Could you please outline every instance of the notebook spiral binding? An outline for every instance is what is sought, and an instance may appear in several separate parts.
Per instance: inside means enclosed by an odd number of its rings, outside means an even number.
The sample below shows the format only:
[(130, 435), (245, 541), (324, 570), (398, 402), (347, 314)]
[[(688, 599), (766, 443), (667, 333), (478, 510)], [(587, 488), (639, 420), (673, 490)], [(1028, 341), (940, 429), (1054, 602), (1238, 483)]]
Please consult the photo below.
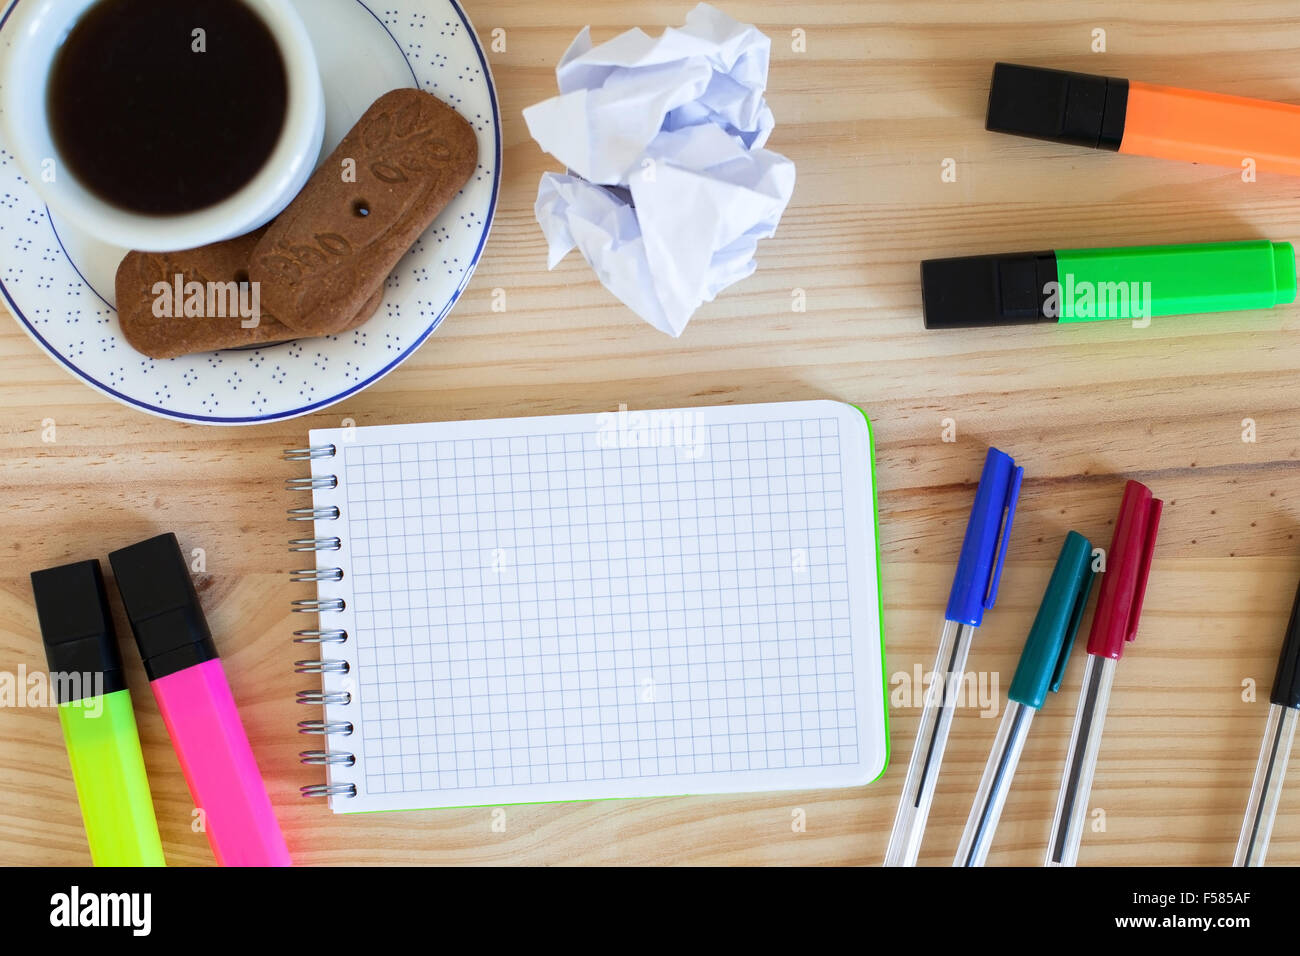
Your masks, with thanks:
[[(327, 741), (327, 749), (305, 750), (299, 754), (301, 763), (335, 769), (355, 766), (354, 753), (329, 748)], [(321, 623), (318, 627), (295, 630), (293, 640), (297, 644), (342, 645), (348, 642), (348, 634), (343, 628), (330, 628)], [(328, 738), (349, 736), (354, 728), (351, 721), (315, 719), (298, 722), (298, 733)], [(351, 665), (347, 659), (322, 657), (318, 659), (296, 661), (294, 667), (296, 673), (325, 675), (350, 673)], [(308, 689), (297, 691), (297, 703), (309, 706), (348, 705), (352, 698), (350, 692)], [(293, 492), (312, 492), (337, 489), (339, 479), (334, 475), (292, 477), (286, 480), (286, 490)], [(346, 603), (340, 598), (318, 598), (292, 601), (292, 612), (322, 615), (343, 611)], [(289, 551), (298, 553), (339, 551), (343, 545), (340, 537), (290, 538)], [(343, 569), (336, 567), (314, 567), (290, 571), (290, 580), (295, 583), (337, 582), (343, 579)], [(356, 784), (332, 781), (300, 788), (304, 797), (356, 797)], [(341, 518), (339, 506), (287, 508), (289, 521), (332, 521)], [(285, 450), (282, 458), (287, 461), (313, 461), (335, 457), (337, 447), (330, 444)]]

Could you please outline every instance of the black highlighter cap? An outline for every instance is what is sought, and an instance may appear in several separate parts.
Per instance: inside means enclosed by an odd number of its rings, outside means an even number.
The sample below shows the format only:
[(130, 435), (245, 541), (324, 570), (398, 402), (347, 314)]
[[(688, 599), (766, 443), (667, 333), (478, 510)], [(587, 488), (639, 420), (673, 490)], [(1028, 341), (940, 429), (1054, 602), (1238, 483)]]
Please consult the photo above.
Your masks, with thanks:
[(122, 661), (107, 600), (100, 565), (96, 559), (33, 572), (30, 576), (48, 665), (57, 702), (64, 703), (127, 689)]
[(1050, 287), (1058, 278), (1055, 253), (1048, 251), (925, 260), (921, 265), (924, 322), (927, 329), (954, 329), (1056, 321), (1056, 314), (1049, 314)]
[(178, 542), (174, 534), (167, 533), (111, 553), (109, 559), (148, 676), (151, 681), (218, 657), (217, 652)]
[(1300, 708), (1300, 590), (1298, 590), (1292, 611), (1270, 697), (1272, 703), (1291, 708)]
[(1124, 79), (1004, 63), (995, 63), (989, 97), (986, 124), (986, 130), (1088, 147), (1117, 151), (1123, 138), (1128, 94), (1128, 81)]

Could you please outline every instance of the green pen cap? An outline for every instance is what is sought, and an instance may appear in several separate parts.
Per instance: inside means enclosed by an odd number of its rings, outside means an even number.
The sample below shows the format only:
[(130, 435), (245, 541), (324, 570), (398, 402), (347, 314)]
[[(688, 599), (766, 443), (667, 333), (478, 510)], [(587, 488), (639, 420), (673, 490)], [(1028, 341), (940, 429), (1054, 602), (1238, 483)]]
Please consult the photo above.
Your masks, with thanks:
[(1028, 635), (1008, 693), (1009, 699), (1035, 709), (1041, 708), (1049, 691), (1059, 691), (1070, 652), (1082, 618), (1095, 576), (1091, 568), (1092, 546), (1087, 538), (1071, 530), (1067, 535), (1035, 619)]

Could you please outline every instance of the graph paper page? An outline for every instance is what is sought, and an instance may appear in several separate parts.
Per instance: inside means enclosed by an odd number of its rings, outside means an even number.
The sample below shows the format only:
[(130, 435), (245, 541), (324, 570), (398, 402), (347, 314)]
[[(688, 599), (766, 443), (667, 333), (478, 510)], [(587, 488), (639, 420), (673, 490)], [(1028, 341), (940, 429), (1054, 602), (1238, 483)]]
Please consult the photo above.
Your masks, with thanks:
[(322, 657), (347, 662), (348, 672), (324, 674), (323, 689), (351, 697), (326, 708), (326, 720), (351, 722), (352, 734), (329, 738), (329, 750), (354, 754), (355, 763), (328, 767), (330, 783), (356, 785), (356, 797), (333, 796), (332, 809), (343, 812), (621, 797), (841, 787), (867, 784), (884, 769), (887, 747), (869, 426), (860, 410), (838, 402), (807, 402), (311, 431), (312, 446), (335, 445), (335, 454), (312, 462), (314, 477), (338, 476), (338, 486), (313, 493), (317, 508), (338, 508), (339, 518), (316, 522), (317, 537), (339, 537), (339, 550), (320, 552), (318, 566), (341, 568), (342, 580), (318, 584), (318, 597), (342, 599), (343, 611), (322, 614), (321, 626), (347, 631), (345, 643), (322, 646)]

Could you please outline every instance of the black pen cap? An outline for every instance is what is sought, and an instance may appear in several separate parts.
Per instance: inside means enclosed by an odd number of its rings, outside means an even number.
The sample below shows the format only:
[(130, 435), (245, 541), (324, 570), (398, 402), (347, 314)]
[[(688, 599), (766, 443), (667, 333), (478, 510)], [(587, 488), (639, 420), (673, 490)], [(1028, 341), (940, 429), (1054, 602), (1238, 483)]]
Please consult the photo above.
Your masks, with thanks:
[(30, 576), (43, 642), (57, 702), (64, 703), (127, 689), (122, 661), (108, 604), (100, 566), (96, 559), (32, 572)]
[(986, 122), (986, 130), (1089, 147), (1118, 151), (1123, 137), (1129, 85), (1126, 79), (995, 62), (990, 90)]
[(109, 559), (148, 676), (151, 681), (212, 659), (218, 656), (188, 569), (175, 534), (166, 533), (111, 553)]
[(1285, 637), (1278, 668), (1274, 681), (1270, 698), (1272, 703), (1291, 708), (1300, 708), (1300, 589), (1298, 589)]
[(1056, 321), (1056, 316), (1048, 314), (1049, 295), (1058, 276), (1055, 253), (1043, 252), (925, 260), (921, 265), (924, 322), (927, 329), (952, 329)]

